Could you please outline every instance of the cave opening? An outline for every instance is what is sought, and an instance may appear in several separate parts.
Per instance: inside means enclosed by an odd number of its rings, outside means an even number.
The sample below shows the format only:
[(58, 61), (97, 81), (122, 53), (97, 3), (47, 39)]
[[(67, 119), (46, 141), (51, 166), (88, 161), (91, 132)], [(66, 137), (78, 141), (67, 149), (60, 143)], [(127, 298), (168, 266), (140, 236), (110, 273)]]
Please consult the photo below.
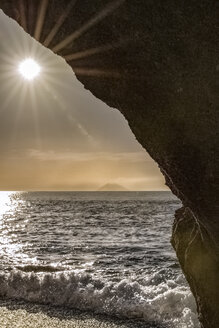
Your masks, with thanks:
[[(90, 275), (88, 280), (100, 279), (97, 273), (101, 274), (101, 284), (114, 284), (115, 294), (119, 293), (120, 285), (125, 284), (123, 294), (118, 302), (125, 302), (117, 314), (124, 315), (129, 309), (128, 303), (133, 302), (140, 308), (133, 317), (144, 316), (146, 321), (157, 321), (161, 324), (172, 318), (168, 314), (172, 307), (171, 298), (181, 299), (181, 307), (173, 309), (177, 323), (195, 319), (195, 302), (182, 275), (175, 255), (170, 243), (171, 228), (174, 214), (180, 203), (165, 186), (164, 179), (155, 163), (137, 141), (132, 133), (124, 116), (97, 99), (78, 81), (65, 61), (46, 49), (29, 36), (16, 24), (1, 12), (1, 28), (4, 32), (4, 43), (2, 41), (1, 68), (5, 70), (1, 78), (4, 89), (2, 113), (2, 119), (5, 129), (1, 129), (5, 152), (1, 150), (1, 190), (18, 190), (18, 192), (1, 191), (1, 234), (5, 236), (0, 240), (3, 257), (2, 266), (5, 271), (10, 262), (16, 272), (9, 279), (5, 296), (28, 301), (28, 273), (32, 272), (33, 285), (41, 272), (50, 272), (52, 278), (56, 272), (70, 270), (71, 274), (77, 270)], [(110, 302), (111, 306), (107, 313), (105, 305), (95, 304), (94, 311), (99, 306), (102, 311), (111, 315), (114, 310), (112, 303), (113, 295), (108, 295), (103, 303)], [(150, 312), (147, 314), (143, 308), (147, 305), (149, 296), (153, 299)], [(42, 288), (34, 301), (44, 304)], [(23, 275), (21, 282), (22, 289), (14, 282), (19, 274)], [(125, 295), (130, 287), (135, 294), (139, 288), (138, 296)], [(161, 301), (167, 310), (163, 312), (158, 308)], [(13, 239), (8, 236), (13, 230), (18, 226)], [(55, 204), (53, 210), (48, 210), (48, 202)], [(140, 293), (144, 300), (144, 305), (140, 306)], [(57, 211), (61, 217), (61, 222), (57, 223)], [(49, 227), (59, 226), (59, 231)], [(42, 220), (47, 220), (43, 229)], [(62, 306), (67, 305), (64, 297)], [(57, 292), (62, 293), (58, 284)], [(147, 285), (149, 292), (144, 291)], [(65, 230), (65, 238), (61, 232)], [(181, 312), (186, 313), (180, 318)], [(41, 225), (42, 233), (38, 230)], [(94, 227), (89, 231), (88, 226)], [(41, 277), (43, 283), (46, 278)], [(49, 250), (47, 255), (44, 250)], [(51, 288), (50, 284), (45, 288)], [(74, 301), (71, 306), (75, 307)]]
[[(127, 1), (108, 1), (105, 7), (100, 1), (96, 0), (94, 5), (86, 1), (82, 7), (77, 1), (70, 1), (66, 7), (60, 9), (60, 2), (43, 0), (38, 3), (31, 1), (27, 4), (25, 0), (16, 2), (12, 1), (1, 2), (2, 9), (36, 39), (66, 59), (85, 88), (111, 107), (116, 108), (126, 117), (136, 138), (158, 164), (169, 187), (183, 202), (183, 208), (176, 212), (172, 241), (181, 265), (197, 302), (200, 321), (204, 327), (217, 327), (218, 321), (217, 307), (218, 303), (217, 281), (218, 263), (217, 259), (218, 239), (217, 216), (217, 183), (212, 182), (217, 174), (216, 153), (218, 139), (215, 134), (218, 128), (218, 122), (215, 109), (217, 105), (216, 86), (217, 64), (217, 35), (215, 27), (217, 23), (217, 10), (215, 2), (211, 7), (206, 0), (192, 3), (193, 10), (186, 4), (176, 3), (170, 0), (167, 8), (160, 0), (156, 3), (139, 1), (137, 5)], [(35, 131), (36, 147), (29, 149), (28, 157), (38, 159), (41, 163), (37, 168), (42, 168), (42, 160), (54, 160), (54, 151), (46, 152), (37, 151), (42, 148), (42, 139), (39, 135), (47, 133), (45, 128), (41, 130), (42, 125), (36, 123), (32, 125), (26, 124), (24, 129), (19, 131), (20, 137), (24, 139), (27, 131)], [(16, 140), (18, 133), (17, 127), (21, 117), (24, 95), (32, 89), (26, 84), (17, 106), (18, 110), (14, 118), (14, 128), (11, 137), (11, 145)], [(83, 125), (79, 124), (77, 128), (85, 139), (92, 143), (92, 139)], [(15, 87), (3, 106), (2, 114), (19, 88)], [(194, 317), (185, 307), (182, 318), (187, 318), (193, 326)], [(27, 110), (25, 118), (28, 123), (28, 117), (36, 115), (36, 107), (32, 112)], [(53, 91), (44, 83), (45, 91), (54, 96)], [(67, 117), (72, 126), (77, 125), (73, 117)], [(5, 57), (11, 66), (10, 56), (3, 51)], [(50, 116), (51, 128), (54, 124), (52, 110)], [(14, 37), (13, 43), (19, 47), (19, 41)], [(49, 113), (42, 110), (42, 118)], [(1, 38), (7, 32), (1, 29)], [(58, 125), (55, 135), (60, 135)], [(62, 112), (67, 114), (66, 108), (62, 107)], [(16, 161), (15, 149), (12, 158)], [(2, 77), (8, 73), (3, 69)], [(31, 167), (27, 165), (26, 174)], [(52, 174), (48, 168), (47, 175)], [(203, 19), (203, 8), (206, 14)], [(4, 176), (1, 182), (7, 181)], [(36, 186), (39, 181), (36, 175)], [(6, 90), (8, 85), (3, 82)], [(59, 101), (54, 97), (54, 103)], [(70, 157), (68, 152), (64, 157)], [(66, 172), (59, 167), (60, 172)], [(185, 298), (183, 291), (180, 295)], [(59, 126), (62, 122), (60, 117)]]

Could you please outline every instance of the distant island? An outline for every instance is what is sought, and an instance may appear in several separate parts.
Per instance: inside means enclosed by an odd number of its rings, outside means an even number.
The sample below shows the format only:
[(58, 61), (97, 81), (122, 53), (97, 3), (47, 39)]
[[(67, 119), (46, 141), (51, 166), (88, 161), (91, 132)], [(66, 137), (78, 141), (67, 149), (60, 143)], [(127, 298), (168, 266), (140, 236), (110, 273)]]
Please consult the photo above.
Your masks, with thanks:
[(128, 189), (118, 184), (111, 183), (107, 183), (109, 184), (106, 184), (99, 188), (98, 191), (128, 191)]

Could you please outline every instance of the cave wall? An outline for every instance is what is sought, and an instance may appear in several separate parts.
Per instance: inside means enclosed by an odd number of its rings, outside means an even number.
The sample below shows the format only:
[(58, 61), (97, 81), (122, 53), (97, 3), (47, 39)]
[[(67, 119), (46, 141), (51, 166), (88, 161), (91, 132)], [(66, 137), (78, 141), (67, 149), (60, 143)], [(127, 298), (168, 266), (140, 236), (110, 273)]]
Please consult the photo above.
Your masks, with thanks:
[(219, 291), (217, 278), (219, 270), (219, 226), (218, 217), (219, 175), (218, 169), (219, 155), (218, 151), (219, 129), (219, 2), (215, 0), (103, 0), (80, 0), (75, 1), (65, 0), (0, 0), (0, 6), (4, 12), (15, 20), (29, 33), (44, 45), (65, 58), (76, 74), (79, 80), (96, 96), (123, 113), (137, 139), (158, 164), (172, 192), (183, 201), (183, 209), (177, 212), (173, 232), (172, 243), (177, 253), (180, 263), (197, 301), (198, 309), (203, 326), (214, 328), (219, 327)]

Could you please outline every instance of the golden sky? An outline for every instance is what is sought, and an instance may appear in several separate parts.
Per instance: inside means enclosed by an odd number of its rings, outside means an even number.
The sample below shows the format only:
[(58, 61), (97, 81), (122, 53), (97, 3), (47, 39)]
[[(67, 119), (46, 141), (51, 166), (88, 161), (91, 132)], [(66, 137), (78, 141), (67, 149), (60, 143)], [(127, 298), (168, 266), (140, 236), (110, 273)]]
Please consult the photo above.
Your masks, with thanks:
[[(64, 60), (43, 47), (24, 33), (22, 29), (0, 11), (0, 190), (96, 190), (106, 184), (118, 184), (130, 190), (165, 190), (164, 180), (157, 166), (142, 147), (137, 142), (126, 121), (118, 110), (110, 108), (87, 91), (77, 79), (71, 69)], [(34, 81), (25, 80), (18, 71), (19, 64), (26, 58), (32, 58), (38, 62), (42, 71)]]

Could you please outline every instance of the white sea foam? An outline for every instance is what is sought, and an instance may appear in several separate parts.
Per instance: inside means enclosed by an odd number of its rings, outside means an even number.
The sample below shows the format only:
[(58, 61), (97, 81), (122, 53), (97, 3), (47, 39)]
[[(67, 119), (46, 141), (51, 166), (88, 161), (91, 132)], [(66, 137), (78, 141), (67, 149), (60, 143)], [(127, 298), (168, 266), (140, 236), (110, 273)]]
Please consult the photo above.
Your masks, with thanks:
[(143, 325), (147, 322), (152, 326), (151, 322), (158, 322), (160, 327), (189, 328), (197, 328), (198, 324), (195, 303), (187, 284), (180, 273), (175, 254), (169, 243), (174, 210), (181, 205), (173, 199), (169, 193), (149, 193), (144, 193), (70, 193), (35, 193), (15, 194), (10, 205), (2, 215), (2, 224), (0, 228), (0, 242), (1, 256), (0, 267), (3, 271), (0, 275), (0, 295), (4, 300), (8, 298), (32, 302), (35, 307), (36, 303), (46, 304), (55, 311), (54, 305), (66, 308), (89, 310), (93, 313), (103, 313), (114, 316), (144, 320)]
[(180, 284), (179, 279), (162, 281), (158, 272), (139, 281), (123, 280), (119, 282), (113, 282), (98, 278), (88, 274), (73, 272), (51, 273), (28, 273), (17, 270), (7, 274), (0, 274), (0, 296), (20, 300), (57, 306), (61, 306), (111, 315), (122, 317), (140, 319), (149, 322), (162, 322), (171, 323), (173, 327), (182, 328), (199, 328), (194, 299), (188, 288)]

